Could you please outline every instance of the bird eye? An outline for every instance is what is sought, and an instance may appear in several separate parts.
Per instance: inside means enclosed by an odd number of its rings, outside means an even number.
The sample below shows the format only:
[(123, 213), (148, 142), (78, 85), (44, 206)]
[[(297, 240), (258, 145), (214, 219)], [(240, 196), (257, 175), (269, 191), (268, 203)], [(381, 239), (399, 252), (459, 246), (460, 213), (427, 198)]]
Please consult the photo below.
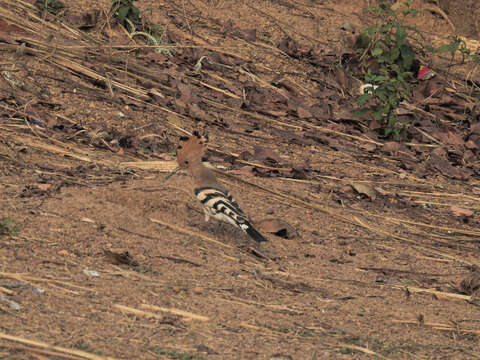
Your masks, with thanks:
[(187, 159), (184, 163), (186, 164), (184, 165), (188, 165), (189, 163), (189, 161)]

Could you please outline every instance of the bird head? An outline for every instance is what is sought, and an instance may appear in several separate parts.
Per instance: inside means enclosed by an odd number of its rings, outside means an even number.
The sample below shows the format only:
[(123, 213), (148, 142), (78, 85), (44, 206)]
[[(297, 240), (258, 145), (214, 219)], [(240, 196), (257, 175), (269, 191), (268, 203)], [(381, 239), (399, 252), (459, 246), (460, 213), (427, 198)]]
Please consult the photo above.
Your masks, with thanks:
[(177, 148), (177, 162), (180, 168), (185, 169), (189, 167), (192, 163), (197, 162), (201, 162), (205, 154), (206, 150), (206, 144), (207, 140), (206, 137), (202, 136), (196, 131), (194, 131), (192, 137), (181, 137), (179, 144)]
[(196, 131), (194, 131), (192, 136), (188, 137), (181, 137), (177, 149), (177, 162), (179, 166), (167, 177), (167, 179), (177, 172), (182, 169), (188, 169), (192, 164), (196, 164), (201, 163), (206, 151), (206, 144), (208, 140), (206, 136), (202, 136)]

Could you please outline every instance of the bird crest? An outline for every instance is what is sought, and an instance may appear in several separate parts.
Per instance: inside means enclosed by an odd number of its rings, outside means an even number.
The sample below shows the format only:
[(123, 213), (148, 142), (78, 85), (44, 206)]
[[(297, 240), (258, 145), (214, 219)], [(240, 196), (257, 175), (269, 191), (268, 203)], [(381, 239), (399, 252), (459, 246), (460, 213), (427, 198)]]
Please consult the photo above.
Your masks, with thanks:
[(191, 137), (181, 137), (177, 149), (177, 160), (178, 164), (182, 167), (188, 166), (190, 162), (196, 160), (201, 161), (205, 153), (206, 149), (206, 144), (208, 140), (206, 136), (201, 136), (196, 130)]

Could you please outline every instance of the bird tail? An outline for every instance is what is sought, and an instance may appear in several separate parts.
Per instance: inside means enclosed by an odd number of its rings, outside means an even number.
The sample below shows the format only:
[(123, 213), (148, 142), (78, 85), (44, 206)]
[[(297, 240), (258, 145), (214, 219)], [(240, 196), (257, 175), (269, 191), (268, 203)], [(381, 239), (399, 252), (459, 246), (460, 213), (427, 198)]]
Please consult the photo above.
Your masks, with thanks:
[(249, 224), (248, 228), (245, 230), (248, 235), (254, 240), (258, 242), (264, 242), (268, 240), (260, 233), (250, 224)]

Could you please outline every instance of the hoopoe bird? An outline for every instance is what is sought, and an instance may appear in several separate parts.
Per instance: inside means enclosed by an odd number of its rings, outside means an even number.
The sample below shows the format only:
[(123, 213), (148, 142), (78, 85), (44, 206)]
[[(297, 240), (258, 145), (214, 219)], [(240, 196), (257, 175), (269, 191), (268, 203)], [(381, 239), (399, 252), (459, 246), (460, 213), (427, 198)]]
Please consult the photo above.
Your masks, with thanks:
[(213, 171), (208, 168), (203, 164), (202, 159), (206, 151), (205, 138), (201, 137), (198, 132), (194, 132), (190, 138), (186, 137), (181, 137), (177, 150), (177, 162), (179, 166), (166, 178), (168, 178), (181, 169), (186, 170), (193, 179), (194, 183), (194, 194), (203, 206), (205, 217), (205, 221), (208, 222), (210, 217), (233, 225), (239, 228), (250, 236), (254, 240), (258, 242), (268, 241), (267, 239), (255, 229), (232, 195), (218, 182)]

